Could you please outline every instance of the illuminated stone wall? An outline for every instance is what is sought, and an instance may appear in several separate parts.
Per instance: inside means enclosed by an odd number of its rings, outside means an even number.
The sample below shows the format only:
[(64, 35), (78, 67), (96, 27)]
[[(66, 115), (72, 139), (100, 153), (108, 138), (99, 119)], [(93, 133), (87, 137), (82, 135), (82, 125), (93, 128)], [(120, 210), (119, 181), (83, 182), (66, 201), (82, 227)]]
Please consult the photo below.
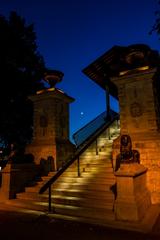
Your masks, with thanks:
[[(130, 74), (118, 77), (112, 78), (112, 82), (118, 87), (118, 93), (120, 108), (120, 120), (121, 134), (127, 134), (131, 136), (132, 142), (132, 148), (138, 150), (140, 154), (141, 163), (148, 168), (147, 179), (148, 188), (152, 194), (152, 203), (160, 202), (160, 136), (158, 122), (159, 124), (159, 116), (157, 108), (157, 97), (155, 94), (153, 81), (156, 70), (157, 69), (153, 69), (142, 72), (141, 71)], [(120, 137), (114, 141), (113, 146), (113, 160), (115, 161), (116, 157), (119, 152), (120, 146)]]
[(53, 169), (61, 167), (61, 166), (65, 161), (73, 152), (74, 148), (73, 144), (69, 140), (69, 104), (75, 100), (68, 96), (61, 91), (57, 89), (53, 88), (52, 91), (45, 90), (39, 94), (29, 97), (33, 101), (34, 107), (34, 122), (33, 127), (34, 131), (32, 144), (28, 145), (26, 149), (26, 153), (32, 153), (34, 156), (36, 164), (39, 164), (41, 159), (46, 159), (51, 155), (54, 159), (54, 163), (52, 163)]

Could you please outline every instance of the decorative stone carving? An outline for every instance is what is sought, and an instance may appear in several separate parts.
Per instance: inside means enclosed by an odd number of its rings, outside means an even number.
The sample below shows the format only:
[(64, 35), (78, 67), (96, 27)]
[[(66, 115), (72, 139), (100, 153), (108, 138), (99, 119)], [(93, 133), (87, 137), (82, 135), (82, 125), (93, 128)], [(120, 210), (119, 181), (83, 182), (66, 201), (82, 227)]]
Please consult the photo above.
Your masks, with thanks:
[(136, 150), (132, 150), (132, 144), (131, 139), (129, 135), (123, 135), (121, 136), (120, 145), (120, 154), (118, 154), (116, 161), (116, 166), (115, 171), (116, 171), (121, 167), (119, 166), (123, 163), (124, 164), (136, 163), (140, 163), (140, 155), (138, 151)]
[(39, 121), (40, 127), (42, 127), (43, 128), (48, 126), (48, 120), (47, 116), (41, 115)]
[(140, 117), (143, 113), (141, 105), (137, 102), (135, 102), (131, 104), (130, 107), (130, 112), (131, 116), (135, 118), (136, 117)]

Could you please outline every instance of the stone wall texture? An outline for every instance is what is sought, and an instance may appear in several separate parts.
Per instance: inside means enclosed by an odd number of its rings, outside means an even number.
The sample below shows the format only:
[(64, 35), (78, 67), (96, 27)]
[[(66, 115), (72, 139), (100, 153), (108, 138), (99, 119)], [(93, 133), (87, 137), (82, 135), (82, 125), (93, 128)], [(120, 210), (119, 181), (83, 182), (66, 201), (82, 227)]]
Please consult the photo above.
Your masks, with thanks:
[(32, 143), (28, 145), (26, 149), (26, 153), (31, 153), (34, 155), (34, 159), (36, 164), (40, 164), (41, 159), (48, 159), (48, 157), (52, 157), (52, 169), (56, 170), (60, 168), (68, 159), (73, 153), (75, 148), (73, 144), (69, 140), (69, 103), (73, 102), (73, 99), (65, 94), (61, 91), (54, 89), (54, 91), (44, 91), (39, 95), (35, 95), (30, 97), (33, 102), (34, 107), (34, 111), (33, 128), (34, 130)]

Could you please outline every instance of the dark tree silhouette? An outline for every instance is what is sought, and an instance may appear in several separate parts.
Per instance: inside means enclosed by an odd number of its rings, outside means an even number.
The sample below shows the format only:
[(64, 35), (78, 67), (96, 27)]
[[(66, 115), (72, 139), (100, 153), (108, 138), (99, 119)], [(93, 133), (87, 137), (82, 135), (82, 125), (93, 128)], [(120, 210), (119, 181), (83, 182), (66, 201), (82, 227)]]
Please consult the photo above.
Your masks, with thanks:
[(156, 12), (155, 10), (155, 15), (156, 19), (155, 17), (155, 22), (153, 26), (152, 27), (151, 31), (148, 33), (151, 34), (154, 32), (158, 34), (159, 36), (160, 34), (160, 1), (158, 1), (159, 9), (158, 8)]
[(9, 145), (14, 142), (20, 144), (24, 144), (28, 142), (31, 138), (32, 132), (32, 107), (31, 103), (28, 99), (27, 96), (36, 92), (36, 90), (41, 89), (43, 86), (41, 82), (42, 76), (44, 72), (45, 66), (42, 56), (37, 52), (36, 35), (34, 29), (33, 24), (27, 25), (22, 17), (18, 16), (16, 12), (11, 12), (8, 20), (5, 16), (0, 16), (0, 141), (5, 144), (5, 146)]

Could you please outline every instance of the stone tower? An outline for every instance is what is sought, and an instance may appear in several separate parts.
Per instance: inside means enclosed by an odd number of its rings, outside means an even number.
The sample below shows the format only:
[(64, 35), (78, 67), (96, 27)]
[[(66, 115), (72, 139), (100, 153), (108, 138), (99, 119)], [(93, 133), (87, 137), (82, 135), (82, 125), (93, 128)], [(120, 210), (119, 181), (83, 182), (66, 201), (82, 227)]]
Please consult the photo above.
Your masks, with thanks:
[(33, 140), (31, 144), (27, 146), (26, 152), (34, 154), (35, 163), (39, 164), (42, 159), (47, 160), (50, 156), (52, 160), (51, 162), (52, 168), (56, 170), (64, 164), (68, 157), (72, 155), (74, 150), (74, 146), (69, 140), (69, 104), (75, 100), (70, 97), (62, 91), (54, 87), (56, 83), (62, 80), (63, 74), (62, 72), (53, 70), (46, 73), (45, 76), (45, 80), (49, 82), (51, 88), (38, 91), (36, 95), (33, 95), (29, 97), (33, 104), (34, 111), (33, 118)]

